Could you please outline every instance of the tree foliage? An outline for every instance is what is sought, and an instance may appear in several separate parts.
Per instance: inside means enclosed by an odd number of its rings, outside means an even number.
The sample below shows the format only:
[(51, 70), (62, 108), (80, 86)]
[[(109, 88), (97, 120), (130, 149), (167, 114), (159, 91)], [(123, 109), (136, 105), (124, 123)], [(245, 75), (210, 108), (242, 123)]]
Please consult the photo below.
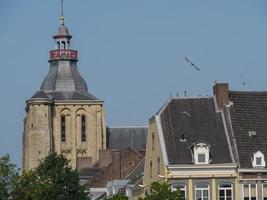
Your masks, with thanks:
[(53, 199), (60, 200), (88, 200), (90, 199), (85, 192), (85, 188), (79, 184), (79, 176), (77, 171), (72, 170), (72, 168), (68, 166), (68, 162), (63, 155), (57, 155), (56, 153), (52, 153), (42, 160), (37, 168), (31, 171), (24, 173), (20, 178), (17, 185), (16, 190), (14, 197), (14, 200), (49, 200)]
[(130, 199), (126, 196), (121, 194), (117, 194), (113, 196), (112, 199), (113, 200), (126, 200)]
[(9, 155), (7, 155), (0, 158), (0, 199), (2, 200), (6, 200), (11, 199), (18, 177), (18, 170), (15, 165), (10, 162), (10, 158)]
[(151, 186), (150, 193), (146, 195), (147, 196), (143, 199), (144, 198), (139, 198), (139, 200), (184, 200), (184, 196), (183, 198), (179, 190), (173, 191), (172, 191), (170, 186), (169, 184), (165, 182), (161, 183), (157, 182), (153, 182)]

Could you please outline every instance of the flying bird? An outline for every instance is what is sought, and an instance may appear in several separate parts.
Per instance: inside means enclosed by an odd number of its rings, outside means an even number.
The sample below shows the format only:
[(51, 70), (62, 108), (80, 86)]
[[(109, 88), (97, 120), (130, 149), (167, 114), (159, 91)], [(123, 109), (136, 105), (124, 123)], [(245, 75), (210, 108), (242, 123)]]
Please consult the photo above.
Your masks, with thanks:
[(200, 71), (200, 68), (199, 68), (192, 62), (186, 57), (184, 57), (187, 62), (197, 70)]
[(242, 85), (245, 85), (249, 82), (251, 82), (251, 80), (245, 80), (241, 74), (240, 76), (242, 83)]

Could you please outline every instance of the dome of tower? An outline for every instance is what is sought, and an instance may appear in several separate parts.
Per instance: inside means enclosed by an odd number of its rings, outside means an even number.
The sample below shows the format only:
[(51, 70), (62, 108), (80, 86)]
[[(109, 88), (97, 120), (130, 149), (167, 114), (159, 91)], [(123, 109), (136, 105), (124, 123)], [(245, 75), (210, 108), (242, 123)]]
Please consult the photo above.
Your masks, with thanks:
[(54, 38), (63, 37), (61, 36), (66, 37), (71, 37), (70, 33), (67, 27), (63, 25), (61, 25), (58, 29), (55, 35), (54, 34)]

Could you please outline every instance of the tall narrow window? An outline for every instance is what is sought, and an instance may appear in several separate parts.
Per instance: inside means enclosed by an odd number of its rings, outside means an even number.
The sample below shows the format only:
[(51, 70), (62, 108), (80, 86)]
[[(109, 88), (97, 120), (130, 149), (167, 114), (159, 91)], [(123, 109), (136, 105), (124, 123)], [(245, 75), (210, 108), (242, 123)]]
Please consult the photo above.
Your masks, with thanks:
[(152, 178), (152, 161), (150, 161), (150, 178)]
[(171, 190), (173, 191), (177, 191), (177, 188), (180, 192), (180, 194), (185, 200), (186, 198), (186, 185), (184, 184), (174, 184), (171, 186)]
[(209, 187), (209, 185), (207, 184), (199, 184), (195, 186), (195, 200), (210, 200)]
[(222, 184), (218, 186), (220, 187), (218, 189), (219, 195), (219, 199), (222, 200), (231, 200), (233, 199), (232, 184)]
[(155, 148), (155, 136), (153, 131), (152, 136), (152, 150), (156, 149)]
[(267, 183), (266, 182), (262, 184), (262, 196), (263, 200), (267, 200)]
[(65, 41), (62, 41), (62, 45), (64, 50), (66, 49), (66, 46)]
[(86, 119), (85, 115), (82, 115), (81, 118), (81, 138), (82, 142), (85, 142), (86, 140)]
[(158, 157), (157, 164), (157, 169), (159, 175), (160, 173), (160, 157)]
[(59, 51), (60, 49), (60, 42), (57, 42), (57, 47)]
[(66, 141), (66, 120), (65, 115), (61, 115), (61, 141), (64, 142)]

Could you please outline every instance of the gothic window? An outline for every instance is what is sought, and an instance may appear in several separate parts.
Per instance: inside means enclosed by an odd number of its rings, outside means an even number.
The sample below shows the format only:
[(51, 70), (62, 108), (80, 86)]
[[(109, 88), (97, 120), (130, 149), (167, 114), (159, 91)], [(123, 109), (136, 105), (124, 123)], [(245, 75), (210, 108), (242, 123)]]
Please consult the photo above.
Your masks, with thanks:
[(186, 198), (186, 185), (184, 184), (174, 184), (171, 186), (171, 190), (174, 191), (175, 191), (179, 190), (181, 195), (185, 200)]
[(194, 145), (194, 150), (193, 155), (194, 153), (194, 158), (195, 164), (209, 164), (210, 161), (209, 156), (209, 146), (203, 143), (199, 143), (199, 144)]
[(264, 154), (262, 152), (258, 151), (257, 152), (253, 154), (252, 162), (252, 166), (255, 168), (260, 167), (265, 167), (266, 164), (264, 158)]
[(195, 187), (195, 200), (210, 200), (210, 189), (208, 184), (197, 184)]
[(85, 115), (82, 115), (81, 118), (81, 138), (82, 142), (85, 142), (86, 140), (86, 119)]
[(220, 184), (218, 188), (219, 200), (232, 200), (233, 198), (233, 191), (232, 184)]
[(62, 142), (66, 142), (66, 119), (65, 115), (61, 115), (61, 140)]

